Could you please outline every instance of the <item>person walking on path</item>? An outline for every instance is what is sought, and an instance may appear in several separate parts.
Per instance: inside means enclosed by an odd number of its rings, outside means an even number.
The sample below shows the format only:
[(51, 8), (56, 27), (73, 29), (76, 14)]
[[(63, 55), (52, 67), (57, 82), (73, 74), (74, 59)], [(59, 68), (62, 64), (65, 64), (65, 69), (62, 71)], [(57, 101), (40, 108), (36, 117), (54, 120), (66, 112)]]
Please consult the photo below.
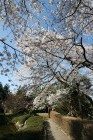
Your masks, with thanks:
[(50, 119), (50, 113), (52, 110), (52, 109), (51, 105), (48, 105), (48, 116)]

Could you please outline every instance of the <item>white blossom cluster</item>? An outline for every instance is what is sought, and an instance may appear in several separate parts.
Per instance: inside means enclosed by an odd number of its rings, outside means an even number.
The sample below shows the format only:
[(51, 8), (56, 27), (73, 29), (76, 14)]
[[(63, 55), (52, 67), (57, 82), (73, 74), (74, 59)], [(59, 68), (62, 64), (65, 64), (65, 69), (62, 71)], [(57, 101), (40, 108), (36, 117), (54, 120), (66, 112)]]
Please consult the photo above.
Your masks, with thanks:
[(52, 90), (50, 94), (49, 89), (45, 88), (47, 89), (43, 90), (41, 94), (40, 94), (34, 99), (33, 104), (33, 108), (36, 109), (41, 109), (45, 108), (46, 105), (52, 105), (52, 108), (56, 102), (60, 99), (62, 99), (62, 97), (68, 93), (68, 89), (60, 89), (55, 91), (55, 93), (52, 93)]
[(43, 93), (42, 93), (35, 98), (33, 102), (33, 105), (35, 109), (40, 109), (44, 108), (47, 104), (52, 105), (57, 101), (58, 101), (58, 99), (62, 97), (62, 94), (60, 90), (60, 93), (51, 94)]

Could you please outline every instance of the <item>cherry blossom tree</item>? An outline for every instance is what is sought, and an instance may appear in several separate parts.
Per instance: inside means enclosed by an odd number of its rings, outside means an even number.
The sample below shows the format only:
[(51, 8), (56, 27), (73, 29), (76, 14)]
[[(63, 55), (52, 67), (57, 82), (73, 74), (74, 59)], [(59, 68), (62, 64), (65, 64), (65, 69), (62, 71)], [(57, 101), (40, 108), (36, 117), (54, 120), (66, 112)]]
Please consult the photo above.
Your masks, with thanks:
[[(13, 36), (10, 42), (12, 43), (7, 43), (6, 38), (0, 38), (1, 45), (2, 49), (0, 51), (0, 62), (1, 74), (4, 74), (6, 76), (10, 73), (11, 75), (11, 70), (16, 72), (19, 77), (20, 75), (22, 81), (24, 80), (29, 83), (28, 86), (32, 91), (36, 88), (40, 87), (40, 89), (44, 89), (45, 86), (50, 84), (50, 85), (57, 81), (59, 81), (64, 88), (64, 89), (68, 89), (68, 88), (73, 86), (73, 81), (76, 81), (76, 85), (79, 85), (80, 81), (78, 74), (82, 68), (87, 68), (87, 72), (90, 68), (92, 74), (93, 66), (93, 49), (92, 44), (88, 45), (84, 40), (84, 36), (93, 36), (93, 4), (92, 0), (48, 0), (50, 1), (42, 0), (1, 0), (0, 5), (0, 20), (3, 24), (4, 28), (9, 28), (11, 33)], [(78, 94), (79, 92), (79, 86), (77, 86)], [(13, 43), (16, 43), (16, 45), (13, 46)]]
[[(35, 84), (40, 85), (38, 86), (56, 79), (61, 82), (68, 85), (73, 73), (75, 74), (80, 68), (84, 67), (88, 67), (89, 69), (93, 69), (92, 57), (93, 55), (92, 46), (86, 46), (83, 40), (83, 34), (92, 35), (92, 24), (93, 4), (91, 0), (69, 0), (71, 1), (65, 0), (51, 0), (47, 2), (40, 0), (27, 0), (29, 1), (22, 0), (14, 1), (2, 0), (0, 4), (1, 10), (1, 16), (0, 14), (1, 19), (4, 23), (4, 27), (9, 28), (14, 36), (14, 39), (17, 43), (18, 48), (17, 49), (6, 43), (5, 39), (1, 38), (0, 40), (4, 46), (3, 45), (3, 50), (1, 53), (1, 62), (5, 61), (7, 68), (3, 66), (3, 63), (0, 63), (2, 70), (1, 72), (7, 76), (7, 74), (11, 68), (19, 72), (17, 68), (17, 63), (23, 64), (27, 67), (29, 67), (30, 73), (31, 77), (23, 76), (24, 79), (28, 79)], [(14, 53), (12, 55), (9, 49), (13, 49)], [(2, 55), (4, 51), (4, 56)]]
[[(24, 52), (28, 52), (29, 55), (31, 55), (31, 57), (27, 59), (26, 63), (25, 64), (20, 71), (19, 74), (23, 75), (22, 74), (22, 69), (24, 73), (23, 67), (30, 72), (28, 76), (24, 76), (21, 80), (30, 80), (34, 82), (34, 85), (36, 82), (39, 86), (45, 83), (45, 84), (49, 82), (57, 80), (61, 82), (62, 83), (69, 85), (70, 82), (71, 84), (71, 79), (75, 78), (75, 76), (81, 68), (85, 67), (85, 60), (83, 56), (83, 52), (82, 49), (78, 49), (78, 47), (76, 46), (72, 47), (74, 48), (69, 49), (65, 42), (64, 44), (63, 36), (59, 34), (55, 34), (57, 33), (44, 30), (43, 31), (36, 34), (34, 35), (36, 36), (31, 36), (31, 33), (28, 31), (26, 31), (26, 36), (25, 34), (20, 38), (18, 42), (18, 46), (22, 47)], [(87, 46), (86, 49), (88, 52), (89, 54), (90, 50), (91, 49), (87, 49)], [(29, 46), (25, 47), (26, 45), (28, 41)], [(28, 38), (25, 37), (28, 35)], [(25, 46), (24, 45), (25, 43)], [(92, 51), (91, 52), (92, 54)]]

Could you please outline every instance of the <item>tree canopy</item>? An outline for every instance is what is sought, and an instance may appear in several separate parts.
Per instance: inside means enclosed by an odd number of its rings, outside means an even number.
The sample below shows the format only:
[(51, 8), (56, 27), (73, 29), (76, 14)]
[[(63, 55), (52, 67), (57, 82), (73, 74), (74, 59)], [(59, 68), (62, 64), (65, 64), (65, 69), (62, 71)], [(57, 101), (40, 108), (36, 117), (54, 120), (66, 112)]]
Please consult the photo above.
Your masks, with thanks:
[(1, 82), (0, 85), (0, 100), (4, 101), (5, 100), (6, 100), (10, 92), (9, 85), (7, 83), (4, 87)]
[[(2, 44), (2, 50), (0, 53), (0, 59), (1, 73), (6, 75), (10, 72), (11, 74), (11, 69), (16, 71), (18, 76), (22, 76), (21, 80), (28, 80), (32, 88), (35, 86), (42, 86), (52, 81), (56, 81), (57, 80), (64, 84), (69, 85), (74, 78), (77, 74), (80, 69), (86, 67), (92, 71), (93, 67), (92, 57), (93, 53), (92, 44), (90, 45), (86, 44), (84, 39), (84, 35), (92, 36), (92, 30), (93, 22), (92, 18), (93, 14), (93, 4), (92, 0), (49, 0), (48, 2), (40, 0), (11, 0), (13, 1), (5, 0), (0, 1), (1, 12), (0, 19), (4, 24), (4, 28), (10, 28), (11, 33), (15, 36), (10, 41), (14, 42), (15, 41), (18, 47), (15, 47), (10, 44), (6, 42), (6, 38), (1, 38), (0, 41)], [(18, 68), (18, 64), (23, 64), (22, 68)], [(12, 54), (11, 52), (12, 49)], [(5, 63), (5, 68), (4, 66)]]

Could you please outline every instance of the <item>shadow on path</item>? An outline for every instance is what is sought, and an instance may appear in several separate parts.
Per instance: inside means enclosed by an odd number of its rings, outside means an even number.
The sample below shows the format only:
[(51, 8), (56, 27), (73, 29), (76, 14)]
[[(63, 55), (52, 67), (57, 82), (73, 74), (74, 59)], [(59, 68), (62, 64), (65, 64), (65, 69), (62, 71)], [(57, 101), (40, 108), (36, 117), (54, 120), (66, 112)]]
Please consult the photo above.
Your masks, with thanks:
[(54, 136), (52, 134), (49, 122), (45, 121), (44, 124), (44, 140), (55, 140)]

